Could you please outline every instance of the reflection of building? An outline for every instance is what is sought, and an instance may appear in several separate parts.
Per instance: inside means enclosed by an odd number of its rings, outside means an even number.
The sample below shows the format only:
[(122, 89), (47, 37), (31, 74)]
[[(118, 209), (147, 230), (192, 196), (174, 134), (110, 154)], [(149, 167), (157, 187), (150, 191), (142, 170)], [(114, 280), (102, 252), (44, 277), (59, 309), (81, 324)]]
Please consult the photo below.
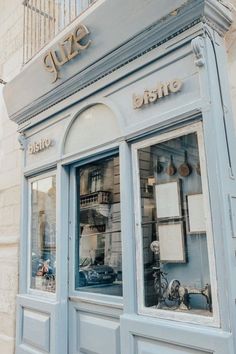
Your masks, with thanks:
[(32, 251), (37, 253), (41, 253), (45, 249), (55, 248), (55, 237), (56, 233), (55, 226), (56, 228), (55, 211), (56, 203), (55, 188), (45, 192), (38, 190), (38, 185), (36, 181), (33, 185), (32, 194), (32, 218), (31, 229), (34, 236), (32, 239)]
[[(104, 264), (111, 265), (117, 271), (121, 272), (121, 251), (120, 228), (120, 211), (119, 204), (120, 200), (119, 193), (119, 180), (118, 176), (119, 170), (119, 160), (116, 158), (108, 160), (101, 164), (89, 165), (80, 169), (80, 177), (79, 181), (80, 185), (80, 212), (79, 216), (81, 232), (80, 235), (80, 258), (90, 258), (94, 261), (98, 260)], [(116, 169), (117, 176), (114, 175), (114, 169)]]

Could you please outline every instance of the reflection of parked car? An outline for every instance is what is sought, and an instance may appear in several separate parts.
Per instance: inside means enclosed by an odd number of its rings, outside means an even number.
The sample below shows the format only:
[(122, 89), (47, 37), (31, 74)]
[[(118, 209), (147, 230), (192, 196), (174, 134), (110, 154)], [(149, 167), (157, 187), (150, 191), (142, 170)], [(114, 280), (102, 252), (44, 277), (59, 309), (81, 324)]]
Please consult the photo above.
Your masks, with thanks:
[(88, 285), (105, 284), (114, 282), (117, 276), (117, 275), (112, 267), (102, 264), (92, 264), (89, 258), (80, 259), (79, 283), (79, 287), (82, 287)]

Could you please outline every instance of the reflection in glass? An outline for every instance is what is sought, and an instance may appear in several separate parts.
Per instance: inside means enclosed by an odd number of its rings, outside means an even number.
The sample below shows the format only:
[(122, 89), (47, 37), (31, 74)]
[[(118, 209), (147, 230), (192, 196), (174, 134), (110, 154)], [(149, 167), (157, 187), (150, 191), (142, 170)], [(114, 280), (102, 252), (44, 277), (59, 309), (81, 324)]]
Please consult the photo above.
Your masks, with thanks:
[(31, 288), (51, 292), (55, 292), (56, 282), (56, 205), (56, 175), (31, 182), (31, 250), (32, 254), (31, 263)]
[(117, 155), (115, 157), (103, 159), (87, 165), (77, 168), (76, 174), (77, 182), (77, 220), (78, 218), (76, 257), (76, 271), (75, 286), (77, 290), (118, 296), (122, 296), (122, 261), (121, 244), (120, 221), (120, 191), (119, 168), (119, 159)]
[(146, 307), (197, 314), (207, 316), (212, 316), (212, 306), (206, 229), (202, 190), (201, 174), (198, 149), (197, 134), (192, 133), (138, 150), (140, 175), (142, 224), (143, 250), (144, 276), (144, 302)]

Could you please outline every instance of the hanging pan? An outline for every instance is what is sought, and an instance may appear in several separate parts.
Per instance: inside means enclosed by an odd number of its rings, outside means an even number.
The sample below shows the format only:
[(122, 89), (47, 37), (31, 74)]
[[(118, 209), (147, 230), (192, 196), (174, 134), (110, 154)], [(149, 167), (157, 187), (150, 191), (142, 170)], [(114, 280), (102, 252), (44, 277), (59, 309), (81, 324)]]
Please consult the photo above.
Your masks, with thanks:
[(186, 177), (190, 175), (192, 171), (192, 169), (191, 165), (188, 163), (187, 152), (186, 150), (184, 154), (185, 155), (185, 159), (183, 164), (180, 165), (178, 169), (178, 173), (183, 177)]
[(170, 161), (166, 169), (166, 172), (169, 176), (173, 176), (176, 172), (176, 168), (173, 161), (173, 157), (174, 156), (170, 155)]
[(159, 174), (163, 171), (163, 167), (160, 161), (159, 157), (157, 157), (156, 171), (158, 175)]

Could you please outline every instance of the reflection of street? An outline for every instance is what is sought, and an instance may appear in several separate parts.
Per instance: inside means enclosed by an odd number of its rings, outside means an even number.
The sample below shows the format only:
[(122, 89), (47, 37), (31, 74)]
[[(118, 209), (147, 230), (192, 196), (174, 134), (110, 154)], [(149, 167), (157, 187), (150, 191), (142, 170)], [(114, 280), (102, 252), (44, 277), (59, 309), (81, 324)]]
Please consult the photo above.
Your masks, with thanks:
[(98, 293), (108, 295), (118, 296), (122, 296), (122, 284), (121, 282), (117, 282), (112, 284), (94, 285), (88, 286), (81, 288), (75, 290), (78, 290), (83, 292)]

